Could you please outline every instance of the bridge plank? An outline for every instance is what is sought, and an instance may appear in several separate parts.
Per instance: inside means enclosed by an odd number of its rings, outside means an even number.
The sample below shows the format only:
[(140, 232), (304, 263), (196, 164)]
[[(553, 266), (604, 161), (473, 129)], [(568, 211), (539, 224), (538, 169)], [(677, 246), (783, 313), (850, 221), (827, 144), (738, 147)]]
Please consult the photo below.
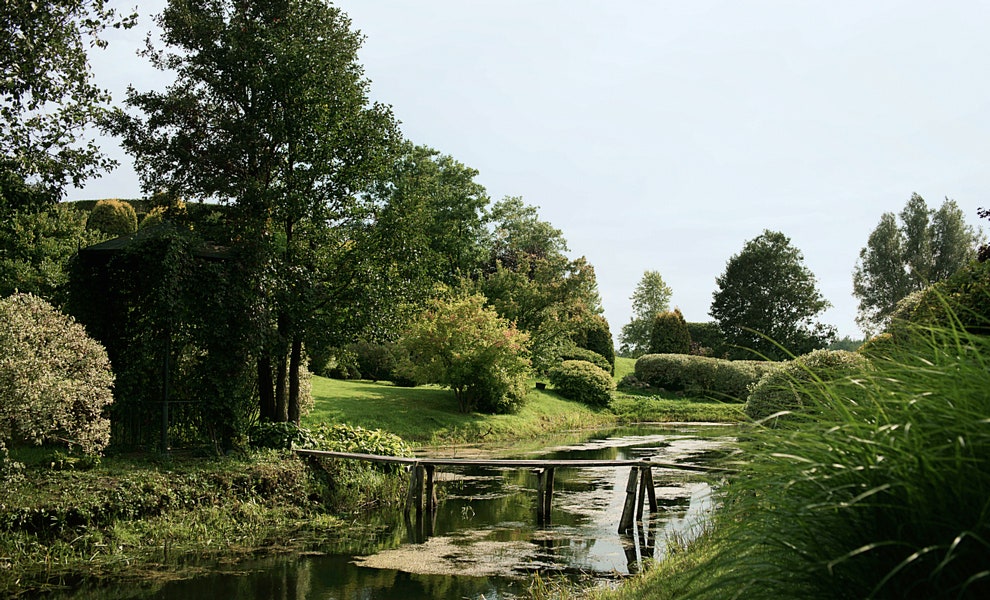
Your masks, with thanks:
[(359, 460), (375, 462), (427, 466), (470, 466), (494, 468), (545, 468), (568, 467), (583, 468), (598, 467), (647, 466), (659, 468), (703, 472), (721, 471), (719, 469), (676, 463), (670, 463), (650, 460), (612, 459), (494, 459), (467, 459), (424, 457), (401, 457), (356, 453), (325, 451), (310, 449), (296, 449), (295, 452), (300, 455)]

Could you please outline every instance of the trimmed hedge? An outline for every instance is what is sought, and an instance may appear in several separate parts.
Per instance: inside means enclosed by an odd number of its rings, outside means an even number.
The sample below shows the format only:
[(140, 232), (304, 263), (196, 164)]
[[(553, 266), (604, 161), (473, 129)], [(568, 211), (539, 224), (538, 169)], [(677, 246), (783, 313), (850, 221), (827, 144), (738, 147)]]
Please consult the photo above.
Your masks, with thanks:
[(551, 370), (549, 376), (550, 381), (556, 391), (565, 398), (581, 402), (589, 405), (603, 407), (608, 406), (611, 400), (615, 384), (608, 372), (588, 361), (576, 360), (567, 360)]
[(760, 420), (782, 411), (798, 411), (811, 404), (816, 396), (820, 393), (824, 384), (860, 374), (871, 368), (870, 360), (861, 354), (849, 351), (820, 349), (804, 355), (786, 363), (779, 369), (764, 375), (754, 387), (747, 400), (744, 411), (751, 419)]
[(732, 361), (721, 359), (683, 354), (651, 354), (638, 358), (635, 367), (635, 375), (637, 379), (654, 387), (673, 392), (677, 392), (726, 401), (745, 402), (750, 388), (766, 373), (779, 368), (779, 363), (744, 360)]
[(606, 357), (594, 351), (574, 346), (562, 352), (558, 359), (559, 363), (570, 360), (576, 360), (589, 362), (597, 366), (603, 370), (611, 374), (613, 371), (613, 366)]

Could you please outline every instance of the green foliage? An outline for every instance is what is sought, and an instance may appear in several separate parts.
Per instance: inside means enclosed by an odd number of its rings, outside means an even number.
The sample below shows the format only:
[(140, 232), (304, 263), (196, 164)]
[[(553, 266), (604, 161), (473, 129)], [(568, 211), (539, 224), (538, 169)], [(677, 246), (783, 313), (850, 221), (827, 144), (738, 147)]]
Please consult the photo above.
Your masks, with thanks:
[(672, 311), (658, 313), (654, 320), (650, 335), (649, 350), (652, 354), (668, 353), (677, 354), (687, 354), (691, 352), (692, 342), (688, 326), (680, 310), (676, 308)]
[(572, 360), (586, 361), (591, 363), (608, 373), (612, 371), (612, 365), (605, 357), (593, 351), (577, 347), (572, 347), (562, 352), (558, 358), (558, 362), (562, 362)]
[(258, 449), (290, 450), (293, 446), (300, 447), (311, 447), (314, 443), (310, 432), (291, 422), (264, 422), (252, 426), (248, 433), (250, 447)]
[(892, 360), (874, 360), (874, 371), (861, 371), (855, 379), (842, 377), (823, 384), (813, 380), (800, 395), (809, 400), (814, 417), (787, 428), (757, 428), (744, 444), (733, 474), (719, 492), (721, 507), (713, 533), (715, 554), (695, 567), (695, 598), (724, 598), (726, 590), (753, 600), (776, 598), (983, 598), (990, 590), (986, 558), (990, 549), (990, 472), (986, 467), (990, 438), (985, 416), (990, 412), (990, 364), (990, 339), (955, 328), (935, 330)]
[[(230, 449), (240, 443), (257, 414), (255, 390), (257, 373), (252, 352), (259, 344), (255, 306), (249, 282), (244, 281), (241, 260), (236, 253), (220, 254), (187, 231), (159, 228), (140, 232), (124, 246), (113, 251), (103, 247), (83, 249), (72, 273), (70, 305), (72, 312), (106, 348), (117, 373), (112, 413), (114, 443), (126, 447), (146, 447), (159, 443), (162, 394), (167, 391), (170, 402), (170, 437), (173, 444), (208, 444), (218, 449)], [(167, 357), (168, 379), (163, 371)]]
[(128, 202), (115, 199), (99, 200), (89, 214), (86, 225), (88, 229), (97, 231), (112, 237), (124, 236), (135, 232), (138, 228), (137, 215), (132, 205)]
[(790, 243), (790, 239), (781, 233), (768, 230), (745, 244), (743, 250), (728, 261), (724, 273), (715, 280), (719, 288), (713, 295), (711, 315), (717, 321), (730, 347), (729, 358), (755, 358), (778, 360), (827, 346), (835, 336), (835, 328), (815, 321), (815, 317), (831, 305), (819, 293), (814, 275), (804, 266), (802, 253)]
[(860, 252), (853, 278), (854, 294), (860, 301), (857, 322), (866, 333), (875, 333), (884, 329), (896, 311), (897, 303), (911, 293), (948, 278), (976, 257), (976, 248), (980, 240), (978, 233), (966, 223), (962, 212), (954, 201), (946, 199), (938, 210), (929, 209), (924, 199), (917, 194), (912, 194), (898, 218), (892, 213), (885, 213)]
[(436, 383), (452, 388), (461, 411), (484, 410), (491, 412), (507, 412), (517, 409), (525, 399), (526, 380), (529, 374), (528, 344), (529, 336), (485, 306), (483, 297), (475, 295), (436, 300), (429, 309), (420, 315), (400, 342), (400, 347), (409, 357), (409, 369), (413, 379), (428, 383)]
[(296, 0), (258, 4), (223, 0), (204, 3), (169, 2), (158, 20), (167, 48), (147, 52), (153, 66), (175, 76), (175, 82), (162, 92), (128, 92), (128, 111), (117, 111), (110, 129), (121, 137), (125, 148), (133, 155), (145, 189), (165, 190), (176, 196), (213, 200), (228, 206), (229, 238), (239, 240), (243, 257), (241, 280), (253, 290), (260, 417), (266, 420), (298, 420), (299, 412), (296, 375), (304, 344), (312, 349), (351, 340), (369, 316), (357, 307), (383, 289), (378, 283), (390, 273), (370, 268), (373, 247), (367, 225), (375, 210), (375, 200), (365, 193), (390, 163), (401, 136), (389, 107), (369, 100), (369, 84), (357, 59), (363, 38), (340, 9), (320, 0)]
[(650, 345), (650, 338), (656, 316), (660, 313), (668, 311), (672, 290), (663, 280), (661, 274), (657, 271), (646, 270), (631, 296), (632, 304), (632, 315), (630, 322), (622, 327), (619, 337), (620, 345), (620, 355), (636, 358), (648, 352)]
[(702, 356), (710, 356), (718, 358), (725, 358), (728, 351), (725, 338), (717, 323), (713, 322), (688, 322), (687, 324), (690, 337), (692, 341), (691, 354)]
[(343, 424), (328, 424), (324, 423), (313, 429), (310, 434), (314, 449), (329, 451), (361, 453), (389, 456), (406, 457), (413, 456), (411, 448), (397, 435), (377, 429), (371, 430), (360, 427)]
[(579, 347), (589, 350), (606, 359), (608, 366), (605, 370), (610, 373), (614, 373), (615, 359), (614, 341), (607, 321), (602, 315), (588, 315), (583, 319), (579, 331), (572, 338)]
[[(99, 36), (106, 27), (130, 27), (135, 17), (120, 18), (106, 0), (58, 0), (43, 2), (10, 1), (0, 5), (0, 39), (4, 39), (0, 62), (0, 72), (5, 74), (0, 84), (0, 216), (16, 209), (35, 210), (39, 197), (49, 202), (60, 199), (68, 182), (78, 187), (87, 179), (116, 165), (101, 154), (93, 141), (85, 139), (86, 129), (97, 123), (108, 109), (109, 94), (93, 85), (86, 47), (104, 47), (107, 43)], [(31, 181), (34, 193), (20, 194), (12, 189)]]
[(550, 371), (549, 378), (555, 390), (561, 395), (566, 398), (594, 406), (605, 407), (609, 405), (615, 384), (608, 372), (590, 362), (579, 360), (566, 360)]
[(829, 350), (819, 349), (788, 362), (778, 369), (763, 376), (753, 388), (746, 402), (745, 411), (748, 417), (754, 420), (761, 420), (780, 412), (800, 412), (807, 407), (817, 406), (817, 397), (823, 393), (823, 387), (839, 379), (860, 377), (870, 368), (870, 361), (862, 354), (840, 350)]
[(19, 211), (0, 221), (0, 298), (18, 291), (41, 297), (57, 306), (64, 304), (70, 260), (79, 248), (99, 242), (107, 238), (104, 234), (86, 229), (86, 214), (72, 207), (60, 204), (36, 212)]
[(394, 344), (384, 344), (371, 342), (367, 340), (361, 340), (349, 345), (347, 349), (354, 353), (356, 360), (356, 365), (361, 377), (374, 381), (383, 380), (392, 380), (398, 364), (396, 356), (396, 349)]
[(636, 380), (655, 388), (697, 397), (706, 397), (723, 401), (744, 402), (749, 392), (749, 387), (759, 380), (767, 372), (776, 369), (776, 364), (763, 361), (733, 361), (693, 355), (677, 354), (652, 354), (640, 357), (636, 362), (634, 374)]
[(58, 312), (42, 299), (26, 294), (15, 294), (0, 301), (0, 365), (0, 451), (6, 442), (63, 443), (89, 454), (101, 452), (110, 440), (110, 424), (103, 410), (113, 401), (111, 390), (113, 378), (107, 353), (101, 345), (88, 336), (84, 328), (69, 317)]
[(534, 365), (540, 373), (552, 367), (561, 350), (574, 342), (581, 346), (596, 345), (590, 349), (609, 355), (608, 341), (599, 329), (608, 325), (602, 320), (595, 322), (602, 311), (594, 269), (584, 257), (572, 260), (566, 257), (567, 246), (561, 232), (548, 223), (539, 219), (536, 207), (525, 205), (520, 198), (509, 197), (495, 204), (490, 211), (491, 232), (486, 241), (488, 256), (480, 278), (471, 284), (500, 315), (531, 335)]

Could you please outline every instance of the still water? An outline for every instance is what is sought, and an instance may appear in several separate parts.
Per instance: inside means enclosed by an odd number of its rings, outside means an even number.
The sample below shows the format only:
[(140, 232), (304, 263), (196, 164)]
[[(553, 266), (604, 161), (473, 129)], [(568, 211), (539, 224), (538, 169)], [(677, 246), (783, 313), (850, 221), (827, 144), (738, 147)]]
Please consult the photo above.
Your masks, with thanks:
[[(493, 600), (513, 598), (530, 587), (533, 572), (545, 578), (558, 575), (608, 584), (641, 568), (645, 559), (661, 558), (669, 537), (690, 538), (713, 508), (708, 480), (694, 472), (653, 469), (659, 509), (656, 515), (646, 514), (632, 535), (617, 534), (629, 468), (557, 468), (550, 526), (536, 526), (536, 476), (532, 471), (439, 467), (435, 478), (441, 499), (435, 519), (403, 518), (401, 512), (373, 517), (386, 522), (356, 549), (352, 540), (348, 552), (328, 547), (323, 553), (267, 559), (225, 567), (218, 565), (212, 573), (188, 579), (125, 589), (80, 590), (69, 597), (76, 599), (212, 600), (218, 598), (262, 600), (348, 600), (462, 598)], [(622, 428), (564, 439), (545, 439), (541, 449), (445, 449), (444, 456), (467, 457), (573, 459), (642, 459), (711, 467), (727, 452), (736, 431), (728, 427), (691, 425)]]

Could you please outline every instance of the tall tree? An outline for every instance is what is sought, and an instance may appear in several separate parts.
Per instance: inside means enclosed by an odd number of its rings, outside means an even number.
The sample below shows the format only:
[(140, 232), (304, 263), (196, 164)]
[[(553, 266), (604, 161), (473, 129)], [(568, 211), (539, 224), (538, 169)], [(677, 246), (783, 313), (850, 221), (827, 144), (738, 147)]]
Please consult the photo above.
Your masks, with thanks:
[(488, 258), (477, 286), (499, 315), (515, 323), (519, 328), (532, 334), (534, 367), (541, 372), (555, 361), (560, 351), (585, 337), (592, 317), (603, 312), (593, 266), (583, 257), (569, 259), (566, 255), (567, 245), (561, 231), (539, 217), (536, 207), (524, 204), (520, 197), (507, 197), (493, 206), (490, 212), (491, 228), (487, 241)]
[(0, 79), (0, 212), (61, 199), (65, 184), (78, 185), (99, 172), (110, 168), (114, 164), (101, 154), (94, 141), (86, 138), (85, 129), (99, 120), (107, 110), (109, 94), (92, 83), (86, 45), (104, 47), (107, 43), (99, 36), (108, 27), (130, 27), (134, 21), (135, 15), (122, 17), (103, 0), (64, 0), (41, 2), (22, 0), (5, 0), (0, 6), (0, 73), (4, 74)]
[(664, 281), (659, 271), (647, 270), (636, 287), (631, 298), (633, 315), (629, 323), (623, 326), (619, 335), (620, 347), (620, 353), (625, 356), (637, 357), (649, 351), (651, 333), (656, 316), (669, 310), (669, 305), (672, 294), (672, 290)]
[(729, 356), (740, 358), (764, 357), (773, 360), (787, 358), (789, 352), (798, 355), (829, 345), (835, 335), (835, 327), (816, 322), (815, 318), (831, 304), (819, 293), (814, 275), (803, 263), (803, 255), (783, 233), (765, 230), (761, 235), (747, 242), (740, 253), (731, 257), (724, 272), (716, 280), (719, 289), (714, 293), (710, 314), (717, 321), (729, 344), (735, 347)]
[(333, 229), (366, 219), (369, 212), (360, 195), (389, 160), (399, 135), (389, 107), (368, 101), (369, 84), (356, 57), (363, 38), (340, 10), (320, 0), (285, 0), (251, 3), (234, 0), (172, 0), (158, 19), (168, 51), (149, 48), (145, 54), (157, 68), (175, 73), (176, 81), (162, 93), (129, 91), (127, 105), (144, 113), (144, 119), (119, 112), (112, 131), (122, 135), (125, 147), (134, 155), (145, 191), (231, 204), (232, 239), (245, 249), (249, 284), (256, 294), (259, 314), (270, 329), (268, 340), (258, 351), (258, 375), (262, 419), (298, 421), (298, 369), (314, 309), (326, 304), (326, 293), (336, 265), (331, 249), (351, 247)]
[(860, 300), (857, 322), (862, 330), (869, 335), (878, 332), (886, 326), (897, 302), (909, 294), (946, 279), (976, 257), (976, 250), (981, 238), (974, 228), (966, 224), (963, 213), (955, 202), (947, 198), (938, 210), (929, 209), (924, 199), (914, 193), (898, 216), (890, 212), (882, 214), (880, 222), (870, 235), (866, 246), (862, 248), (853, 275), (854, 295)]

